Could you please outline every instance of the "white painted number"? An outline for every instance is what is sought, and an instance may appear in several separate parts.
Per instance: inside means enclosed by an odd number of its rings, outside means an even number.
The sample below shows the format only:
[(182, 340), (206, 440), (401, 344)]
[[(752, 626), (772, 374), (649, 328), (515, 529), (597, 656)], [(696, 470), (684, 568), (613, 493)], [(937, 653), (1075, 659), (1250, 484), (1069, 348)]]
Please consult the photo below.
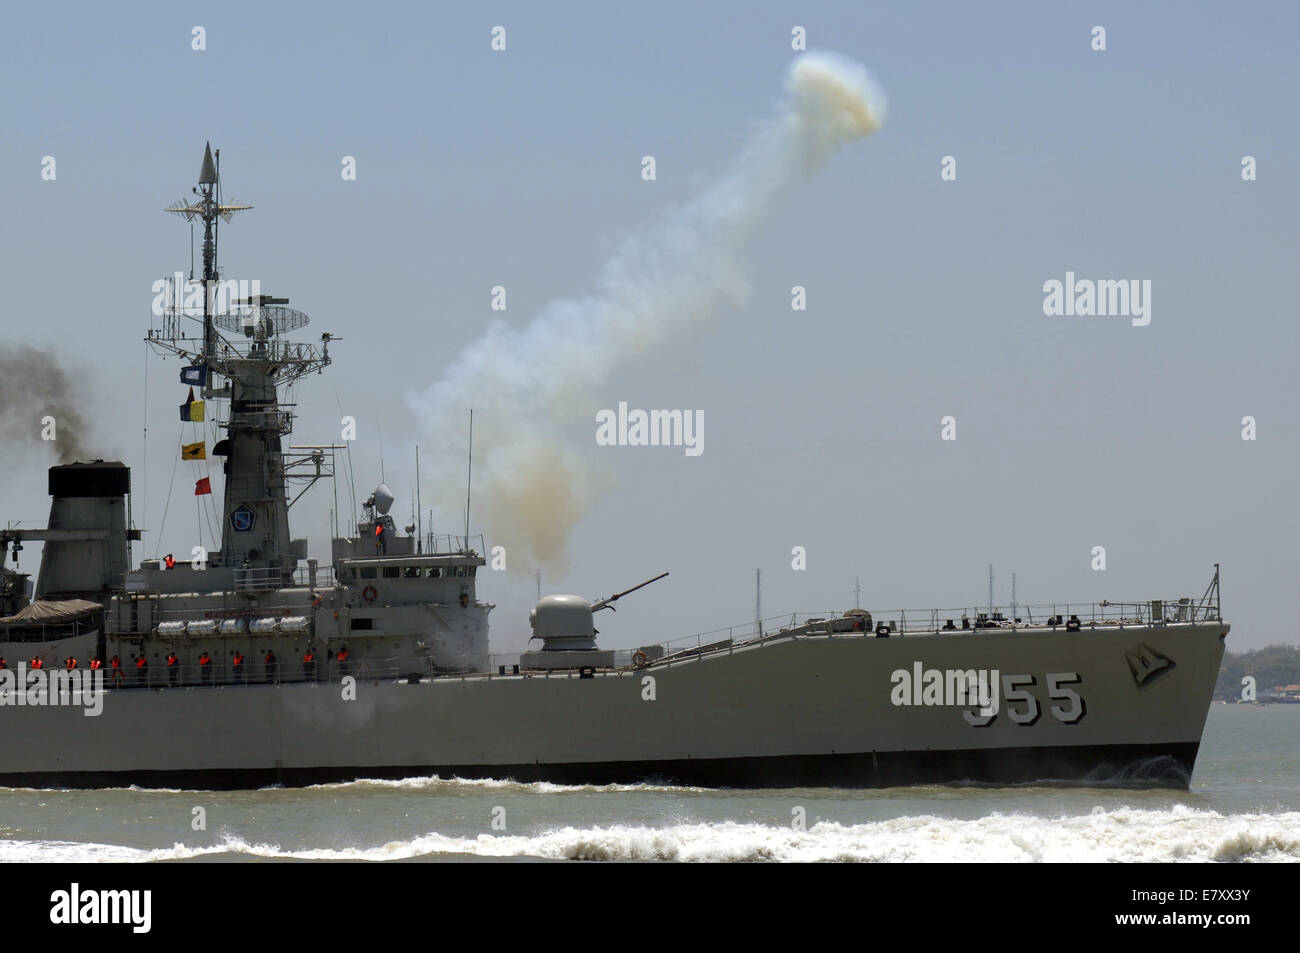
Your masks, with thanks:
[(1069, 700), (1069, 708), (1053, 705), (1050, 710), (1057, 719), (1066, 724), (1075, 724), (1085, 714), (1085, 705), (1083, 699), (1071, 689), (1062, 686), (1066, 684), (1077, 684), (1082, 680), (1077, 673), (1049, 673), (1045, 676), (1050, 698), (1054, 700)]
[(1011, 720), (1019, 725), (1033, 725), (1041, 714), (1037, 700), (1030, 692), (1021, 690), (1021, 686), (1028, 687), (1035, 685), (1035, 678), (1031, 675), (1007, 675), (1002, 677), (1004, 697), (1007, 704), (1024, 702), (1025, 710), (1019, 711), (1013, 708), (1008, 709)]

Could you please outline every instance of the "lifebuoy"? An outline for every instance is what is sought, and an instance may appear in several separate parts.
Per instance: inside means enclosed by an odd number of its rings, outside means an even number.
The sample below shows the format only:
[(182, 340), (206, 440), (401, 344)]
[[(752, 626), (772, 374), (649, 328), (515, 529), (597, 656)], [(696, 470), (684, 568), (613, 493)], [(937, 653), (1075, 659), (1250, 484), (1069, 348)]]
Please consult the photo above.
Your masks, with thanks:
[(369, 662), (363, 660), (358, 665), (357, 672), (358, 676), (364, 678), (370, 676), (372, 670)]
[(632, 658), (633, 664), (637, 667), (644, 667), (648, 662), (648, 657), (645, 652), (638, 650), (633, 654)]
[(362, 593), (363, 600), (367, 602), (374, 602), (377, 597), (377, 590), (372, 586), (366, 586)]

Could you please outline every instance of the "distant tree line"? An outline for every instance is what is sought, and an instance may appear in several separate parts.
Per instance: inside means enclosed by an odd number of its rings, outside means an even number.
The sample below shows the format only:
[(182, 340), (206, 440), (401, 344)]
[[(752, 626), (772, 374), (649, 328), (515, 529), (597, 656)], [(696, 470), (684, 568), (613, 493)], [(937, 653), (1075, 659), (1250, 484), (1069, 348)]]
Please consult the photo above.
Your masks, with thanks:
[(1235, 695), (1240, 693), (1244, 675), (1254, 676), (1259, 692), (1271, 691), (1277, 686), (1300, 683), (1300, 646), (1288, 645), (1274, 645), (1242, 653), (1225, 652), (1215, 691)]

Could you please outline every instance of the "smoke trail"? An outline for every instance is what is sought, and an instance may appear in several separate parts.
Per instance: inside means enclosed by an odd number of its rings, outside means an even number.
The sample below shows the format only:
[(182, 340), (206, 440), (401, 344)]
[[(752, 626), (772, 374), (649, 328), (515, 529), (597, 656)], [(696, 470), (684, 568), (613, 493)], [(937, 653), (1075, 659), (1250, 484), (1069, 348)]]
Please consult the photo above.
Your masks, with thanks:
[[(0, 345), (0, 437), (7, 449), (17, 445), (47, 445), (55, 450), (62, 464), (87, 457), (83, 443), (89, 429), (67, 373), (49, 351), (28, 346)], [(53, 419), (53, 440), (47, 443), (42, 440), (46, 417)]]
[[(624, 238), (587, 297), (554, 301), (520, 330), (497, 321), (451, 363), (441, 380), (410, 400), (429, 436), (447, 449), (437, 457), (445, 463), (464, 457), (452, 449), (468, 408), (475, 408), (476, 512), (496, 541), (507, 542), (515, 562), (563, 570), (568, 534), (598, 490), (599, 478), (573, 449), (560, 442), (558, 423), (587, 418), (598, 404), (601, 386), (632, 358), (681, 336), (725, 310), (743, 304), (748, 291), (745, 245), (784, 184), (813, 171), (835, 146), (873, 133), (884, 119), (884, 97), (863, 66), (834, 55), (807, 53), (794, 62), (786, 77), (787, 94), (776, 115), (757, 128), (728, 172), (693, 200), (665, 212), (645, 228)], [(440, 483), (456, 485), (450, 471)]]

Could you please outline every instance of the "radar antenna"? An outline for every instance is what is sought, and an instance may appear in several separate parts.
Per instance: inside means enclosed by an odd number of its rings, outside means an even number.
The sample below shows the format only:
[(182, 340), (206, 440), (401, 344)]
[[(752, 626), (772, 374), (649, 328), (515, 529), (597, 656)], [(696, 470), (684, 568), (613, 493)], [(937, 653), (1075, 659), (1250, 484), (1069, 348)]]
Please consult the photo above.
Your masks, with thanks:
[(213, 289), (211, 282), (217, 281), (216, 262), (217, 220), (220, 219), (228, 223), (236, 212), (251, 209), (253, 206), (234, 204), (222, 205), (218, 196), (219, 179), (211, 147), (208, 141), (200, 172), (199, 185), (191, 191), (199, 198), (193, 201), (179, 200), (164, 211), (182, 216), (189, 222), (201, 220), (204, 226), (203, 253), (204, 317), (202, 358), (205, 364), (215, 351), (215, 336), (212, 311)]

